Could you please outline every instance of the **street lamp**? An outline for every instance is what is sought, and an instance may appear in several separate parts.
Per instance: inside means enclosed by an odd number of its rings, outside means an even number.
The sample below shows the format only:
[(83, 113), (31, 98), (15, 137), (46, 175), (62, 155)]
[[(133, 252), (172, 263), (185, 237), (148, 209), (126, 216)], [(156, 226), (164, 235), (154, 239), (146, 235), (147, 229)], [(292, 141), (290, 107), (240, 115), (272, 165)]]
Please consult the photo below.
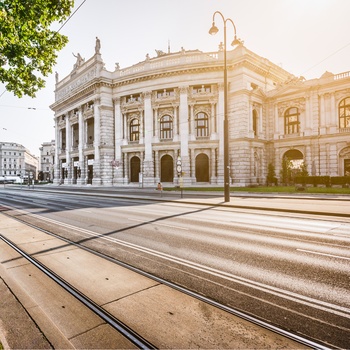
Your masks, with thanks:
[(236, 28), (234, 22), (229, 18), (225, 19), (221, 12), (217, 11), (213, 14), (213, 20), (212, 26), (209, 31), (209, 34), (214, 35), (220, 30), (215, 26), (215, 15), (218, 14), (220, 15), (224, 23), (224, 126), (224, 163), (224, 202), (230, 202), (230, 195), (229, 162), (229, 128), (227, 108), (227, 72), (226, 44), (226, 23), (231, 22), (233, 26), (234, 30), (234, 39), (231, 44), (233, 46), (237, 45), (242, 44), (241, 40), (237, 38), (236, 33)]

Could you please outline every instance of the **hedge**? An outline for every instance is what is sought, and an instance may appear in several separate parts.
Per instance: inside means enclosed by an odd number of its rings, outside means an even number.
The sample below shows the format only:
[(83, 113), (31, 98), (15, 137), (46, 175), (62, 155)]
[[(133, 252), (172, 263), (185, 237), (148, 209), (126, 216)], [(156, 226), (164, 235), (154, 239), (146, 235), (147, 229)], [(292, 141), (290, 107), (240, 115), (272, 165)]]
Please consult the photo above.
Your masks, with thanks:
[(344, 187), (350, 185), (350, 176), (337, 176), (333, 177), (329, 176), (297, 176), (295, 179), (295, 184), (306, 185), (312, 185), (317, 188), (317, 185), (323, 185), (327, 187), (329, 187), (333, 185), (340, 185)]

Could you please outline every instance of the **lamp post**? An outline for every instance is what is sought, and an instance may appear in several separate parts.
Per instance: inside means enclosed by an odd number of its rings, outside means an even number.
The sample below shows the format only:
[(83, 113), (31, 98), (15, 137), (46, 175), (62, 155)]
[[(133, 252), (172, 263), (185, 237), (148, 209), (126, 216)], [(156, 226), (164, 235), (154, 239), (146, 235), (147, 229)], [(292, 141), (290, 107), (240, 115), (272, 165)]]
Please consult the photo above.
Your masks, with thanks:
[(224, 132), (224, 193), (224, 202), (230, 202), (230, 195), (229, 162), (229, 126), (227, 108), (228, 103), (227, 98), (227, 94), (228, 90), (227, 85), (227, 69), (226, 46), (226, 23), (231, 22), (233, 26), (234, 30), (234, 39), (231, 44), (233, 46), (238, 45), (242, 43), (236, 36), (236, 28), (234, 22), (229, 18), (225, 19), (221, 12), (217, 11), (213, 13), (212, 26), (209, 31), (209, 34), (214, 35), (220, 30), (215, 26), (215, 15), (218, 14), (220, 15), (223, 21), (224, 25), (224, 126), (223, 124)]

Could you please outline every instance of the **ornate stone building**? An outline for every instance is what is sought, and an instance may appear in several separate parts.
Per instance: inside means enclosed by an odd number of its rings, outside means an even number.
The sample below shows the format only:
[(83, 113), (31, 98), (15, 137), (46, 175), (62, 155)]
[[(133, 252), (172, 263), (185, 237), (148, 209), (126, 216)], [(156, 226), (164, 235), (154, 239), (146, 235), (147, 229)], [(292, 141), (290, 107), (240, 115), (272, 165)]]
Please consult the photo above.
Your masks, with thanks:
[(37, 179), (38, 167), (38, 158), (22, 145), (14, 142), (0, 142), (0, 177), (15, 178), (13, 177), (28, 178)]
[(39, 150), (40, 150), (40, 159), (39, 172), (39, 176), (38, 176), (41, 181), (52, 181), (54, 177), (55, 149), (55, 140), (51, 140), (51, 142), (43, 142)]
[[(223, 51), (205, 53), (197, 50), (168, 53), (159, 52), (152, 59), (147, 53), (145, 61), (123, 69), (117, 63), (113, 73), (105, 69), (97, 39), (95, 54), (86, 61), (78, 54), (76, 63), (71, 73), (61, 80), (56, 79), (55, 102), (50, 106), (55, 113), (56, 145), (54, 183), (105, 185), (127, 185), (133, 183), (141, 183), (145, 186), (154, 186), (159, 182), (177, 186), (181, 173), (184, 186), (203, 184), (223, 185), (223, 122), (224, 116)], [(307, 81), (296, 77), (268, 60), (257, 55), (241, 45), (227, 53), (228, 88), (229, 151), (231, 186), (242, 186), (265, 183), (269, 163), (274, 164), (278, 176), (284, 155), (297, 165), (304, 160), (310, 175), (343, 175), (350, 172), (350, 72), (336, 75), (325, 73), (321, 78)]]

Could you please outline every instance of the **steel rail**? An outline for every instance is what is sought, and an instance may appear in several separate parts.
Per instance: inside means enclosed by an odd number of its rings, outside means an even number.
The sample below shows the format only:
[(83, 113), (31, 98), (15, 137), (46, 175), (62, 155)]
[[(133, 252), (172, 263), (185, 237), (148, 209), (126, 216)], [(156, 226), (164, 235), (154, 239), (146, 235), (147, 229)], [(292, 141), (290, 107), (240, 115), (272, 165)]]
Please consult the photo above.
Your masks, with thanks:
[[(87, 247), (74, 242), (42, 228), (34, 224), (29, 223), (17, 217), (13, 217), (8, 214), (3, 212), (4, 215), (9, 216), (18, 221), (22, 222), (31, 227), (77, 247), (116, 264), (157, 282), (165, 285), (213, 306), (263, 328), (311, 348), (319, 350), (330, 350), (331, 348), (325, 345), (286, 330), (277, 326), (273, 325), (253, 316), (233, 308), (220, 303), (213, 300), (179, 285), (163, 279), (140, 269)], [(0, 233), (0, 238), (4, 238)], [(151, 343), (151, 348), (155, 348)], [(75, 287), (70, 286), (75, 290)]]
[[(36, 259), (29, 255), (17, 246), (17, 245), (7, 238), (0, 234), (0, 238), (7, 244), (36, 267), (47, 276), (56, 282), (61, 287), (87, 307), (107, 323), (129, 340), (140, 349), (156, 349), (158, 348), (145, 339), (121, 321), (116, 318), (100, 306), (78, 290), (50, 269)], [(34, 227), (40, 229), (33, 224), (28, 225)], [(48, 234), (51, 234), (41, 229), (40, 230)]]

